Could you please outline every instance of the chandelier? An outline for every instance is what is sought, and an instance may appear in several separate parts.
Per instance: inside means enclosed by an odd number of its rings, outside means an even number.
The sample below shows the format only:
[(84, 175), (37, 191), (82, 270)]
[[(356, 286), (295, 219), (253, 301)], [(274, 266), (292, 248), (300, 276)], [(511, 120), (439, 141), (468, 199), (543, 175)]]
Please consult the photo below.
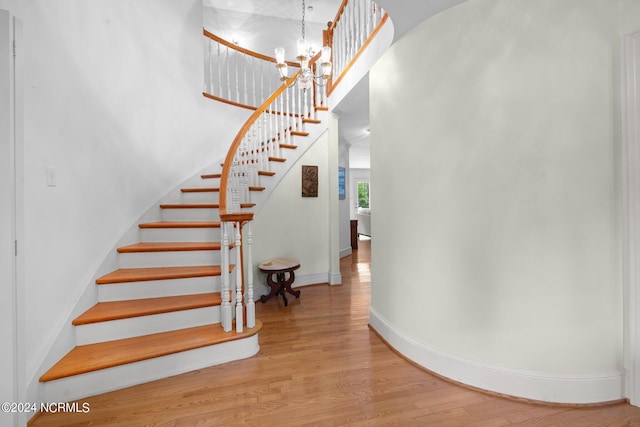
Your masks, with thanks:
[[(296, 58), (300, 64), (300, 73), (296, 80), (300, 89), (306, 90), (312, 87), (314, 81), (320, 86), (324, 85), (327, 79), (331, 77), (332, 66), (331, 61), (331, 48), (328, 46), (323, 46), (321, 52), (320, 63), (322, 74), (317, 77), (309, 66), (309, 62), (313, 56), (313, 52), (312, 47), (308, 45), (305, 39), (305, 0), (302, 0), (302, 18), (301, 22), (302, 36), (297, 42), (297, 54)], [(289, 78), (288, 73), (288, 66), (285, 60), (285, 51), (284, 47), (279, 47), (275, 49), (276, 65), (280, 75), (280, 80), (284, 82)]]

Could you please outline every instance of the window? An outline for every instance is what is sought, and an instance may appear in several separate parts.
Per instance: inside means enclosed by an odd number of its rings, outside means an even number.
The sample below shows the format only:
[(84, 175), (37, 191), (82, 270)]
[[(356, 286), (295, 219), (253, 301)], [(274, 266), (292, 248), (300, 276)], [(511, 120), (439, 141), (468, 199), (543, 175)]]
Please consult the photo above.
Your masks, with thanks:
[(370, 199), (369, 186), (369, 182), (358, 182), (357, 184), (358, 204), (358, 208), (370, 208)]

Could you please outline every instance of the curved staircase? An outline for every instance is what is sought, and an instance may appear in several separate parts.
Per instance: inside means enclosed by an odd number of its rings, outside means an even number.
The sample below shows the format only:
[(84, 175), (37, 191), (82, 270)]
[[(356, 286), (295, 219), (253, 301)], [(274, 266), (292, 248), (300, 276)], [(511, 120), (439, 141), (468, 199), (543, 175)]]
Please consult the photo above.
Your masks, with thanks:
[(97, 279), (98, 303), (73, 320), (77, 346), (40, 377), (45, 387), (45, 400), (60, 401), (78, 398), (254, 355), (259, 349), (257, 336), (261, 323), (240, 333), (225, 333), (220, 324), (220, 287), (222, 274), (228, 274), (233, 281), (234, 264), (224, 273), (220, 266), (220, 223), (215, 202), (218, 189), (210, 183), (219, 179), (219, 173), (201, 176), (202, 187), (182, 189), (181, 203), (160, 204), (162, 221), (139, 224), (140, 242), (117, 249), (120, 268)]
[[(221, 227), (218, 202), (220, 173), (200, 174), (199, 182), (180, 189), (180, 201), (159, 204), (162, 221), (138, 223), (140, 242), (117, 248), (119, 268), (97, 279), (98, 302), (72, 321), (76, 337), (76, 346), (40, 377), (46, 401), (68, 401), (251, 356), (259, 352), (258, 333), (262, 326), (258, 319), (254, 328), (245, 328), (243, 332), (224, 332), (221, 323), (221, 292), (222, 275), (227, 274), (232, 284), (236, 275), (233, 263), (225, 273), (221, 267)], [(315, 119), (304, 122), (318, 126), (295, 133), (295, 144), (283, 145), (283, 157), (269, 157), (269, 169), (257, 172), (262, 182), (249, 188), (252, 200), (241, 208), (257, 210), (290, 167), (326, 129), (326, 120)]]

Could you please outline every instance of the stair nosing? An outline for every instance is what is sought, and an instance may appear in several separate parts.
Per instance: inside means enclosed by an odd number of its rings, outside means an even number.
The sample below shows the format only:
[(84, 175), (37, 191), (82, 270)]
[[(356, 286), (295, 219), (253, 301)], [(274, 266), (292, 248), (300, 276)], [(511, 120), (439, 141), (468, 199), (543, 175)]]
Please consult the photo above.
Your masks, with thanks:
[[(247, 338), (256, 334), (262, 327), (260, 320), (256, 320), (256, 326), (250, 329), (246, 328), (243, 332), (237, 333), (234, 328), (229, 332), (223, 332), (221, 324), (212, 324), (136, 337), (80, 346), (76, 347), (50, 369), (40, 377), (39, 382), (46, 382), (114, 367), (214, 345), (238, 339)], [(120, 358), (113, 358), (114, 354), (119, 354)], [(80, 363), (87, 360), (92, 363)]]
[[(208, 265), (206, 266), (163, 267), (133, 268), (125, 268), (116, 270), (101, 277), (96, 280), (96, 284), (101, 285), (162, 280), (168, 280), (186, 278), (220, 276), (222, 272), (220, 265)], [(229, 270), (231, 271), (233, 266), (230, 265)]]
[(214, 203), (167, 203), (165, 204), (160, 204), (160, 208), (165, 209), (218, 209), (220, 204)]
[(220, 228), (220, 222), (216, 221), (162, 221), (158, 222), (144, 223), (138, 225), (139, 228), (144, 229), (159, 229), (176, 228), (180, 229), (187, 228)]
[(181, 191), (183, 193), (192, 193), (211, 192), (219, 192), (220, 190), (219, 188), (215, 187), (191, 187), (187, 188), (182, 188)]
[(102, 302), (98, 303), (72, 321), (73, 325), (78, 326), (151, 315), (168, 313), (172, 312), (216, 306), (221, 304), (221, 300), (220, 293), (205, 293), (203, 294), (195, 294), (174, 296), (170, 296), (133, 300)]
[(117, 249), (117, 253), (124, 253), (128, 254), (132, 253), (169, 252), (205, 251), (215, 251), (221, 249), (221, 242), (140, 242), (135, 244), (124, 246)]

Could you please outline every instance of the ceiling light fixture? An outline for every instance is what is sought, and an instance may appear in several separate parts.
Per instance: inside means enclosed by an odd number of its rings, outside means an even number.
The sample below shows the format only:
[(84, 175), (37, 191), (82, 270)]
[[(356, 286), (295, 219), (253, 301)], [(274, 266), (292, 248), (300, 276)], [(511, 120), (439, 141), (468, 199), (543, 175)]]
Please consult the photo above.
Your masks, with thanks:
[[(328, 45), (322, 47), (320, 63), (322, 75), (316, 77), (309, 66), (309, 62), (313, 56), (312, 48), (307, 43), (305, 39), (305, 0), (302, 0), (302, 19), (301, 23), (302, 33), (302, 37), (297, 40), (297, 54), (296, 58), (300, 64), (300, 74), (296, 80), (300, 89), (306, 90), (312, 87), (314, 80), (320, 86), (324, 85), (327, 79), (331, 77), (332, 66), (331, 59), (331, 49)], [(285, 82), (289, 78), (288, 73), (288, 66), (285, 60), (285, 51), (284, 47), (279, 47), (275, 49), (276, 65), (280, 75), (281, 81)]]

